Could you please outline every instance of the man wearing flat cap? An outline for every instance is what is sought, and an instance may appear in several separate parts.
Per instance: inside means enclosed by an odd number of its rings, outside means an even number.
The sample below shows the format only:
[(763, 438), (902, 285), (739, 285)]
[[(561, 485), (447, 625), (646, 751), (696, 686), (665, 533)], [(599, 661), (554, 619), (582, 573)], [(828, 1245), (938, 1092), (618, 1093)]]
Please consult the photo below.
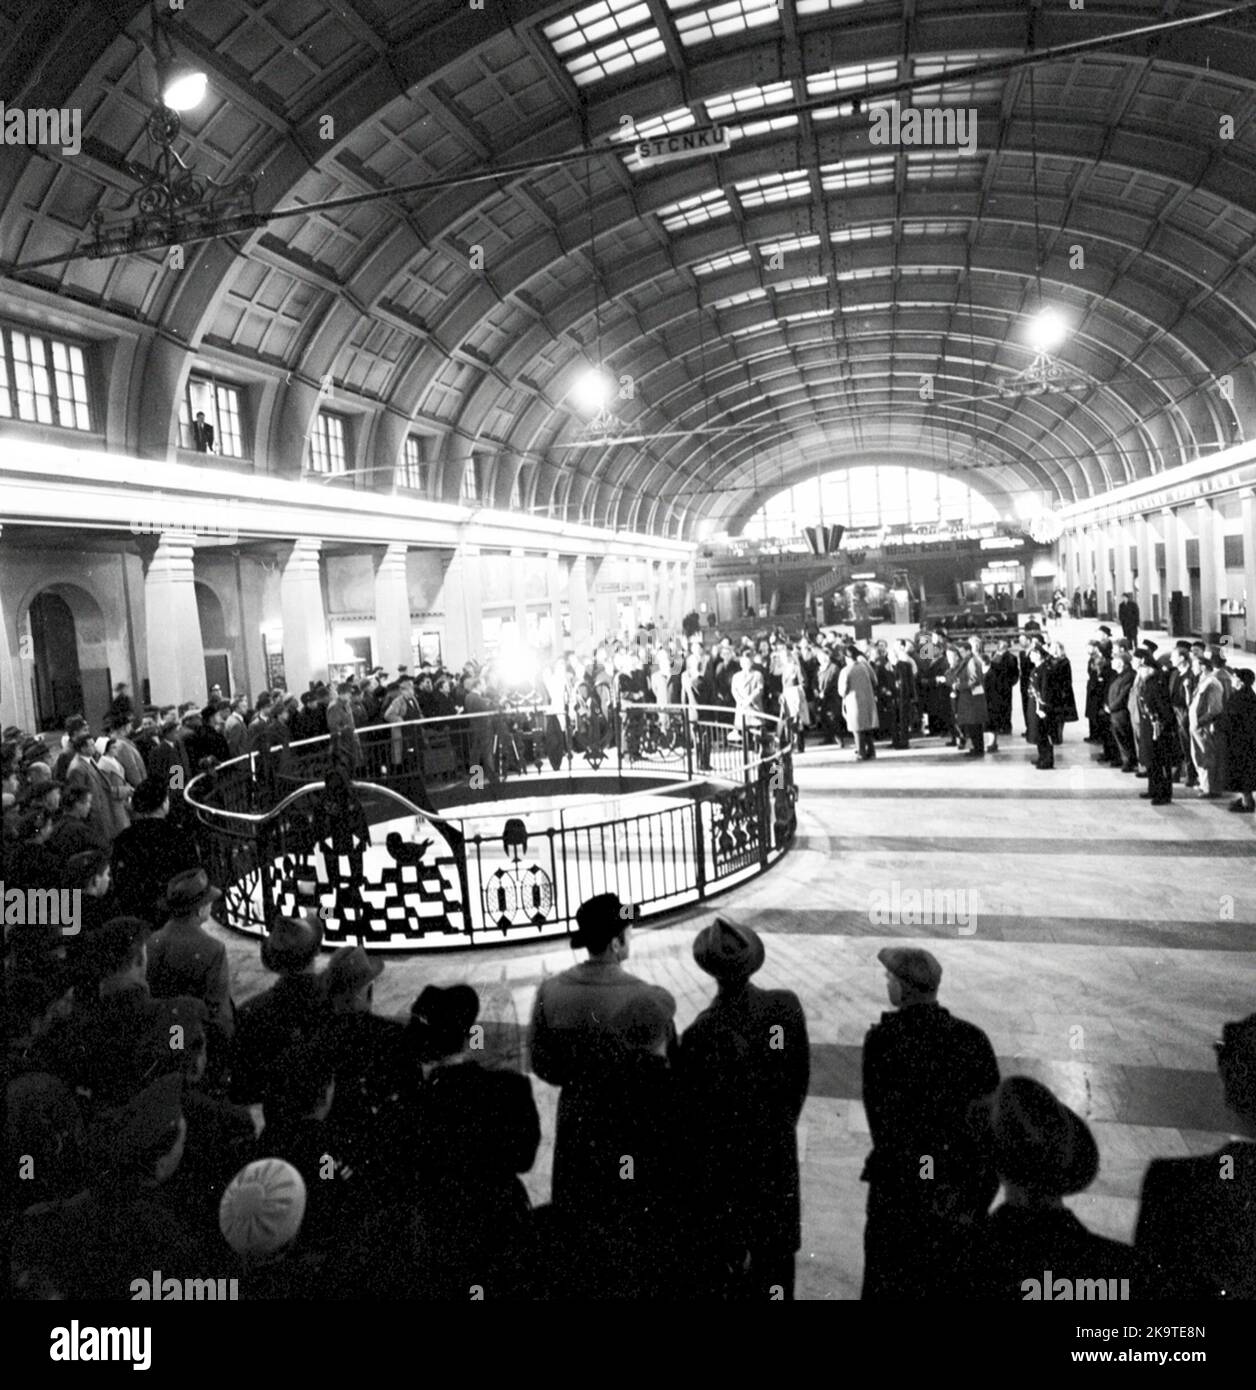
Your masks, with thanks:
[[(602, 1077), (633, 1046), (620, 1034), (631, 1020), (630, 1007), (643, 996), (650, 996), (672, 1019), (676, 1003), (669, 992), (626, 971), (621, 963), (629, 957), (633, 909), (623, 904), (615, 893), (595, 895), (580, 906), (571, 945), (588, 951), (588, 960), (544, 981), (538, 990), (530, 1026), (529, 1045), (532, 1070), (545, 1082), (562, 1088), (558, 1106), (553, 1169), (553, 1199), (556, 1206), (580, 1204), (583, 1194), (573, 1187), (566, 1174), (580, 1159), (580, 1091), (598, 1087)], [(674, 1028), (669, 1028), (668, 1049), (675, 1048)]]
[(1137, 1252), (1169, 1271), (1171, 1296), (1256, 1300), (1256, 1012), (1241, 1020), (1225, 1023), (1214, 1046), (1232, 1138), (1216, 1152), (1198, 1157), (1153, 1159), (1145, 1174), (1134, 1241)]
[(889, 999), (894, 1008), (869, 1029), (863, 1045), (862, 1092), (873, 1146), (860, 1177), (869, 1184), (865, 1238), (864, 1299), (921, 1298), (936, 1294), (947, 1269), (956, 1232), (986, 1210), (998, 1187), (982, 1163), (970, 1116), (975, 1104), (995, 1090), (999, 1080), (997, 1060), (987, 1035), (974, 1024), (956, 1018), (936, 1000), (943, 969), (931, 952), (914, 947), (885, 947), (876, 957), (885, 970)]
[(200, 867), (174, 876), (166, 887), (165, 904), (169, 916), (164, 926), (152, 936), (148, 951), (148, 982), (157, 997), (186, 995), (203, 1000), (208, 1011), (210, 1073), (215, 1079), (224, 1074), (227, 1050), (234, 1034), (235, 1022), (225, 946), (205, 930), (215, 902), (223, 896)]
[(796, 1253), (801, 1245), (800, 1192), (796, 1131), (809, 1085), (810, 1051), (803, 1006), (794, 992), (759, 988), (750, 981), (766, 960), (762, 940), (752, 928), (716, 918), (693, 941), (694, 962), (717, 981), (717, 996), (684, 1033), (680, 1051), (683, 1108), (686, 1118), (686, 1153), (691, 1166), (691, 1197), (714, 1261), (715, 1297), (751, 1300), (794, 1297)]
[[(1094, 1181), (1099, 1169), (1098, 1147), (1085, 1121), (1062, 1103), (1040, 1082), (1021, 1075), (1004, 1079), (986, 1105), (985, 1140), (1003, 1189), (1004, 1202), (957, 1241), (954, 1280), (947, 1285), (951, 1297), (1017, 1302), (1062, 1298), (1100, 1297), (1138, 1300), (1163, 1296), (1163, 1281), (1153, 1265), (1129, 1246), (1094, 1234), (1063, 1203), (1063, 1197), (1084, 1191)], [(1096, 1281), (1103, 1281), (1104, 1293), (1095, 1294)]]

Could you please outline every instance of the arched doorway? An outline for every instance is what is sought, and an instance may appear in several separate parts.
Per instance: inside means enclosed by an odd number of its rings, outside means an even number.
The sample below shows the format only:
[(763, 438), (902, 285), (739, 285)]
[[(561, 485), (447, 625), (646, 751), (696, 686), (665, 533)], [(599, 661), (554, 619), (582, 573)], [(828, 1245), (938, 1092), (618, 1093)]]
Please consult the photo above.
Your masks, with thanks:
[(197, 579), (194, 584), (203, 649), (207, 692), (215, 685), (220, 686), (224, 696), (231, 695), (231, 652), (223, 606), (216, 592), (206, 583)]
[(69, 584), (56, 584), (38, 593), (30, 603), (29, 616), (32, 647), (37, 726), (42, 731), (60, 728), (71, 714), (82, 714), (96, 727), (107, 710), (111, 699), (111, 677), (108, 665), (104, 616), (97, 602), (85, 591)]

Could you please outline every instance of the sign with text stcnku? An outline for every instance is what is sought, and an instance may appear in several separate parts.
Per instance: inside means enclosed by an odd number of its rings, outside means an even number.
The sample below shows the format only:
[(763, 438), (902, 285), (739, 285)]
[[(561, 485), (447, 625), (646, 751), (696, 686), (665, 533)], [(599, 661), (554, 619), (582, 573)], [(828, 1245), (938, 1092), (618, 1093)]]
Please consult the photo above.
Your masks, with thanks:
[(640, 165), (644, 167), (710, 154), (727, 152), (730, 145), (728, 129), (717, 124), (636, 140), (634, 150)]

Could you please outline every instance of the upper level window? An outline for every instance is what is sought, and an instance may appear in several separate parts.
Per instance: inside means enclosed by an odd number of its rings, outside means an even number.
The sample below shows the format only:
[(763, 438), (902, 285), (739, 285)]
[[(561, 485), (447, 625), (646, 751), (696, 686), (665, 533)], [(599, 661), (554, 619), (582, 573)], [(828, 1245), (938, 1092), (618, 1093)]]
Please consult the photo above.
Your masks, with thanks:
[(205, 377), (190, 376), (181, 402), (180, 415), (180, 443), (182, 448), (237, 458), (245, 457), (242, 421), (242, 390), (236, 386)]
[(18, 329), (4, 329), (0, 334), (0, 417), (13, 418), (86, 431), (92, 428), (84, 350), (76, 345)]
[(461, 497), (463, 501), (472, 502), (478, 501), (480, 496), (480, 484), (479, 473), (480, 465), (478, 460), (468, 460), (464, 471)]
[(346, 433), (345, 422), (342, 417), (325, 412), (318, 412), (310, 442), (310, 467), (312, 471), (322, 474), (342, 473), (346, 471)]
[(427, 467), (425, 456), (424, 441), (416, 436), (408, 436), (405, 445), (399, 486), (424, 493), (428, 492)]

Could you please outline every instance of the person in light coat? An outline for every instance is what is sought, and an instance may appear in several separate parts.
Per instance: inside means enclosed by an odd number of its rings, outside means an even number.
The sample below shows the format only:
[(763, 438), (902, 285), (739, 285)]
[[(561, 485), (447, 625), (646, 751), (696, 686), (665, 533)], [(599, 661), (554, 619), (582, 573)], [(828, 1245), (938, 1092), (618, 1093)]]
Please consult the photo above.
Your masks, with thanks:
[(878, 714), (874, 679), (871, 670), (854, 646), (847, 646), (845, 654), (845, 664), (839, 676), (838, 687), (845, 721), (848, 729), (855, 737), (857, 758), (863, 760), (875, 758), (874, 734), (878, 724)]
[(744, 650), (739, 659), (740, 668), (731, 681), (731, 692), (736, 711), (736, 736), (738, 740), (747, 736), (749, 730), (757, 726), (759, 722), (754, 716), (762, 712), (764, 707), (764, 685), (763, 674), (754, 664), (754, 659), (750, 652)]
[(1198, 797), (1213, 798), (1221, 794), (1226, 785), (1225, 764), (1225, 735), (1222, 717), (1225, 705), (1225, 691), (1215, 673), (1211, 659), (1196, 649), (1192, 655), (1192, 668), (1197, 677), (1197, 684), (1189, 706), (1189, 722), (1193, 760), (1197, 769), (1199, 781)]

